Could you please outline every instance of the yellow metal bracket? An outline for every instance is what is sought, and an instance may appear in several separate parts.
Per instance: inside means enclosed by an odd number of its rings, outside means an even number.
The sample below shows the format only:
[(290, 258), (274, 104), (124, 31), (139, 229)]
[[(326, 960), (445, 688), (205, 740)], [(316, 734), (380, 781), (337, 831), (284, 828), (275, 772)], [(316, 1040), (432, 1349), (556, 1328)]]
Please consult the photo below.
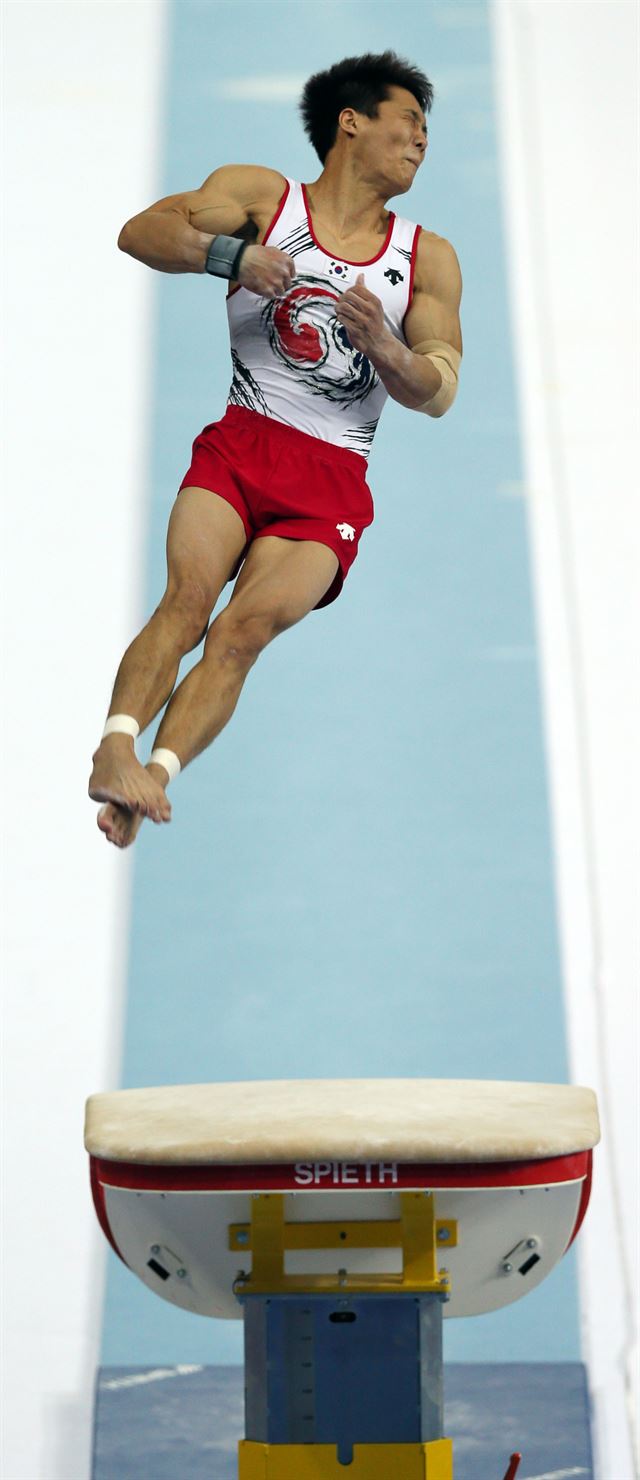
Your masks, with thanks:
[[(348, 1475), (355, 1480), (453, 1480), (453, 1461), (451, 1440), (443, 1439), (424, 1444), (355, 1445)], [(341, 1480), (346, 1470), (338, 1461), (335, 1447), (330, 1445), (270, 1445), (242, 1440), (239, 1446), (239, 1480)]]
[[(256, 1194), (252, 1199), (252, 1223), (234, 1224), (229, 1227), (229, 1249), (237, 1253), (252, 1252), (252, 1271), (236, 1280), (236, 1291), (265, 1294), (294, 1293), (337, 1293), (436, 1292), (448, 1295), (450, 1288), (449, 1274), (437, 1267), (438, 1250), (457, 1246), (457, 1220), (435, 1220), (435, 1196), (430, 1192), (401, 1192), (401, 1215), (399, 1220), (284, 1223), (284, 1193)], [(403, 1251), (403, 1268), (400, 1274), (350, 1274), (344, 1269), (333, 1275), (286, 1275), (284, 1268), (285, 1250), (357, 1249), (399, 1248)]]

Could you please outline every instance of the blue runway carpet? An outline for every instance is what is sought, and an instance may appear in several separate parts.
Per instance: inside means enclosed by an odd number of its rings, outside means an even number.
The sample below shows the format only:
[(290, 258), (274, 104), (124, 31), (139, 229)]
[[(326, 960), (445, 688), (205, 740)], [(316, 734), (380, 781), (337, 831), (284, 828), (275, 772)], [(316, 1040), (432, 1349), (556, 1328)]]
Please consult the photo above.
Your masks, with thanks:
[[(243, 1377), (241, 1368), (208, 1366), (193, 1368), (103, 1367), (99, 1373), (96, 1405), (93, 1480), (237, 1480), (236, 1445), (243, 1432)], [(517, 1449), (524, 1454), (518, 1480), (593, 1480), (588, 1401), (584, 1368), (578, 1363), (493, 1364), (451, 1364), (445, 1367), (446, 1434), (454, 1440), (455, 1480), (502, 1480), (510, 1453)]]

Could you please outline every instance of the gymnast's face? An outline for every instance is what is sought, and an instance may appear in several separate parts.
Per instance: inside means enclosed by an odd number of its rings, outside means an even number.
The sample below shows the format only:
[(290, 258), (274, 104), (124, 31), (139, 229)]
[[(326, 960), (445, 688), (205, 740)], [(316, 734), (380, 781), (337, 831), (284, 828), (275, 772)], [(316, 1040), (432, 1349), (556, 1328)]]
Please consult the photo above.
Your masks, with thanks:
[(362, 177), (383, 188), (387, 196), (403, 193), (409, 190), (424, 159), (427, 147), (427, 126), (425, 116), (417, 100), (408, 90), (393, 85), (389, 90), (389, 96), (378, 105), (378, 116), (372, 119), (348, 109), (340, 116), (352, 124), (353, 156)]

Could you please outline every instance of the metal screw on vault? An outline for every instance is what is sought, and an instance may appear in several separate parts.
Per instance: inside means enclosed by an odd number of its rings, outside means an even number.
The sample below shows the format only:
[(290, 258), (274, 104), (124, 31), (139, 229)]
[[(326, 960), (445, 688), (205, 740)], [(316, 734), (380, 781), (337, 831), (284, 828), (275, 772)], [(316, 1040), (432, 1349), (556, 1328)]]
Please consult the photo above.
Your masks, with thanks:
[(502, 1269), (505, 1274), (509, 1274), (513, 1271), (513, 1266), (510, 1262), (506, 1261), (502, 1265)]
[(534, 1237), (530, 1237), (532, 1238), (527, 1239), (527, 1248), (533, 1249), (537, 1247), (538, 1240)]
[(184, 1268), (177, 1268), (176, 1275), (179, 1279), (183, 1279), (187, 1277), (187, 1270)]
[(236, 1240), (238, 1244), (247, 1244), (249, 1235), (246, 1230), (237, 1231)]
[(443, 1242), (447, 1242), (449, 1239), (449, 1230), (446, 1228), (440, 1228), (437, 1233), (437, 1237), (438, 1241)]

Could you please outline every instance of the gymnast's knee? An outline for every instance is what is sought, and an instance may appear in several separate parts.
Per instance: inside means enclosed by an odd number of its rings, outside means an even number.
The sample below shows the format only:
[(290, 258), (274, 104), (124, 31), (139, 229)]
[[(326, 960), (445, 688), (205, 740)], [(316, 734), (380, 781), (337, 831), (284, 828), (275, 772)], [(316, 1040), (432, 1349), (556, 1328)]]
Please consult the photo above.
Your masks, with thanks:
[(233, 613), (228, 606), (216, 619), (209, 630), (205, 644), (205, 658), (210, 657), (227, 665), (249, 670), (264, 649), (283, 628), (275, 614), (253, 612)]
[(207, 633), (212, 604), (210, 594), (196, 581), (190, 580), (168, 588), (160, 603), (158, 609), (169, 621), (178, 646), (181, 652), (185, 654), (191, 651), (201, 643)]

